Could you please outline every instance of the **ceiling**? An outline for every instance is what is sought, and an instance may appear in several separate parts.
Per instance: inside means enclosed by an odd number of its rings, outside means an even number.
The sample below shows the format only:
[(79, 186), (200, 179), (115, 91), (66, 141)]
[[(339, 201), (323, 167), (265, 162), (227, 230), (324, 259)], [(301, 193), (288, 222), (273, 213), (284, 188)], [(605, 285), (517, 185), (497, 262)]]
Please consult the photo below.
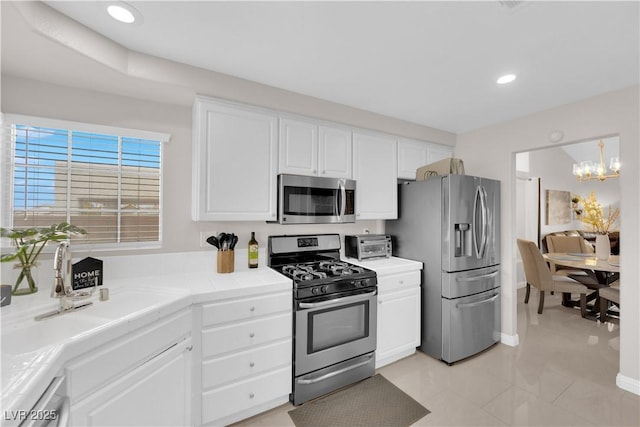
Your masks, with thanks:
[[(143, 16), (143, 23), (130, 25), (114, 21), (106, 13), (107, 2), (79, 1), (45, 1), (53, 8), (131, 50), (235, 76), (280, 88), (455, 133), (465, 132), (639, 83), (640, 67), (639, 2), (509, 2), (487, 1), (461, 2), (355, 2), (129, 1)], [(512, 84), (499, 86), (494, 81), (504, 73), (515, 73), (518, 77)]]

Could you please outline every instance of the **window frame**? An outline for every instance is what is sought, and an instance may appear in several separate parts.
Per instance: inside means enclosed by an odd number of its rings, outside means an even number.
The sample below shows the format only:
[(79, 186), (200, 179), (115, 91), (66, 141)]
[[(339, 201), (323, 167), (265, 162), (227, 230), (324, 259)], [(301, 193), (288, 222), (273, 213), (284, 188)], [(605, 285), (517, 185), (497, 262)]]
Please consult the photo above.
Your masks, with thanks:
[[(149, 249), (161, 248), (163, 244), (164, 190), (164, 147), (171, 139), (171, 134), (142, 130), (102, 125), (16, 114), (0, 114), (2, 141), (0, 152), (0, 186), (2, 193), (0, 200), (0, 222), (4, 228), (13, 228), (14, 192), (15, 143), (12, 131), (15, 126), (28, 126), (59, 129), (67, 131), (93, 133), (114, 136), (121, 138), (133, 138), (158, 141), (160, 150), (159, 157), (160, 162), (159, 179), (160, 184), (159, 205), (159, 218), (158, 241), (107, 243), (75, 243), (74, 247), (81, 250), (96, 250), (103, 251)], [(2, 247), (6, 247), (9, 242), (2, 242)], [(69, 214), (69, 207), (66, 212)], [(118, 176), (122, 176), (119, 172)]]

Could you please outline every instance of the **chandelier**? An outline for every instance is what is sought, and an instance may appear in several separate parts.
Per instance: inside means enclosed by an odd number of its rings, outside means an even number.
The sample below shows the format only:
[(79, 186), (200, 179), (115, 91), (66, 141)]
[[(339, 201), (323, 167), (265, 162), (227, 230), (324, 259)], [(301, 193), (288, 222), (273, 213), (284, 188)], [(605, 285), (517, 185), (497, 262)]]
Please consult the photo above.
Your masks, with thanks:
[(591, 161), (581, 161), (583, 162), (573, 164), (573, 174), (577, 177), (580, 182), (587, 180), (598, 180), (603, 181), (609, 178), (619, 177), (621, 165), (618, 157), (614, 157), (610, 158), (609, 171), (613, 173), (608, 173), (604, 160), (604, 153), (603, 155), (604, 144), (601, 139), (598, 144), (600, 153), (600, 158), (599, 163)]

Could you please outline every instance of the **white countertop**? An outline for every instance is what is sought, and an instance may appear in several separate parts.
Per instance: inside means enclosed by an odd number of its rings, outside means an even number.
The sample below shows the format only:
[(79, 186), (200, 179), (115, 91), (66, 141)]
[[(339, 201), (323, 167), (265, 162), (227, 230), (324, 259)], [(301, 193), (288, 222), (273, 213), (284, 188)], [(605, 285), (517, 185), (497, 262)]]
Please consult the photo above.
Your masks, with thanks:
[[(34, 316), (57, 308), (58, 301), (50, 297), (50, 285), (41, 281), (37, 294), (13, 297), (11, 304), (1, 309), (2, 329), (0, 350), (2, 367), (0, 399), (5, 410), (29, 410), (54, 376), (58, 375), (67, 361), (108, 341), (124, 335), (172, 313), (189, 308), (192, 304), (292, 289), (292, 281), (264, 265), (250, 271), (241, 260), (236, 259), (236, 272), (228, 274), (216, 274), (215, 252), (203, 251), (194, 253), (147, 255), (131, 257), (112, 257), (104, 259), (104, 279), (102, 288), (109, 288), (109, 301), (99, 301), (97, 291), (90, 299), (94, 304), (88, 308), (35, 322)], [(346, 261), (370, 268), (381, 275), (422, 268), (422, 263), (393, 257), (366, 261), (346, 258)]]
[(343, 260), (375, 271), (379, 274), (393, 274), (413, 270), (421, 270), (424, 265), (420, 262), (396, 257), (382, 258), (378, 258), (360, 261), (354, 258), (350, 258), (344, 257)]

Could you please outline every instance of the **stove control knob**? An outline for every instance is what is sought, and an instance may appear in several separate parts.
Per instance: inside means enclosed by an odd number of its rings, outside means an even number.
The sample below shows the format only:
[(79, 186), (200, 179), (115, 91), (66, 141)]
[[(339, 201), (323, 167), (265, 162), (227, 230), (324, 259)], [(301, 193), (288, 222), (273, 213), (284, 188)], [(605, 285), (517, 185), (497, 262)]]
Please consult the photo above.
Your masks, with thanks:
[(319, 287), (315, 287), (311, 289), (313, 295), (317, 295), (320, 294), (321, 290)]
[(360, 280), (354, 282), (356, 288), (360, 288), (364, 287), (364, 282)]
[(322, 287), (321, 285), (321, 291), (324, 295), (325, 294), (328, 292), (328, 287), (327, 285), (323, 285)]

